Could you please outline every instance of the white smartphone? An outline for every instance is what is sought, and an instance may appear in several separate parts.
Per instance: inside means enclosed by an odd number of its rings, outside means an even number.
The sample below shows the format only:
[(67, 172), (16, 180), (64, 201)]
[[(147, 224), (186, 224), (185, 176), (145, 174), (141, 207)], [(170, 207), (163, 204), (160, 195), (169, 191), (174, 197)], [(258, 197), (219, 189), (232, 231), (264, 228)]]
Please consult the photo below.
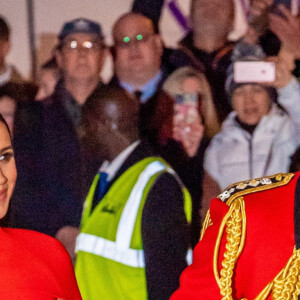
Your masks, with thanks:
[(239, 61), (234, 63), (234, 81), (238, 83), (253, 82), (272, 82), (274, 81), (276, 77), (276, 73), (275, 64), (274, 62), (256, 61)]

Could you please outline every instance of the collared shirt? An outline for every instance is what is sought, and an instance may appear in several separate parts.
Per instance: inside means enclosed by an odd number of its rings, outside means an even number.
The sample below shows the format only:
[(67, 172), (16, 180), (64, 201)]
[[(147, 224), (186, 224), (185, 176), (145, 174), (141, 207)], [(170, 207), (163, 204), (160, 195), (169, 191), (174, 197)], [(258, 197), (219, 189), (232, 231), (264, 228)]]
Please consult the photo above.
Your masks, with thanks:
[[(79, 104), (73, 96), (67, 89), (66, 91), (65, 85), (63, 80), (60, 80), (57, 84), (54, 92), (59, 100), (62, 104), (63, 105), (75, 128), (77, 128), (81, 121), (82, 105)], [(87, 99), (85, 103), (86, 103), (91, 96), (97, 91), (103, 87), (103, 83), (102, 83), (99, 78), (99, 83), (91, 94)]]
[(112, 162), (104, 161), (100, 168), (99, 172), (104, 172), (108, 174), (107, 179), (107, 181), (109, 181), (115, 176), (117, 172), (120, 168), (124, 162), (134, 150), (140, 143), (140, 140), (137, 141), (133, 143), (121, 152)]
[[(155, 94), (158, 85), (162, 79), (163, 75), (163, 74), (162, 70), (159, 70), (157, 74), (145, 84), (144, 84), (140, 90), (142, 93), (140, 100), (143, 104), (144, 103)], [(132, 93), (136, 92), (136, 88), (132, 85), (128, 83), (123, 81), (119, 81), (120, 86), (126, 90), (130, 93)]]

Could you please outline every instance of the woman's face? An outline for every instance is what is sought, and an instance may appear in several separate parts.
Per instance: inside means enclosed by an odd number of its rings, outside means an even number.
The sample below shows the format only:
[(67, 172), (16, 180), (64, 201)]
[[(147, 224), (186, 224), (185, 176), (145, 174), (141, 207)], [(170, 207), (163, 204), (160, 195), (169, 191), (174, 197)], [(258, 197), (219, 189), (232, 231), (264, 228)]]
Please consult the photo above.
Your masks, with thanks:
[(183, 92), (188, 93), (196, 93), (201, 94), (201, 87), (198, 79), (194, 77), (187, 77), (182, 83), (182, 87)]
[(237, 113), (238, 118), (243, 122), (249, 125), (254, 125), (258, 124), (262, 117), (268, 113), (270, 109), (271, 105), (271, 100), (267, 91), (264, 87), (256, 84), (247, 84), (240, 87), (236, 88), (233, 94), (232, 99), (233, 108)]
[(13, 148), (12, 150), (11, 140), (7, 129), (5, 125), (0, 121), (0, 218), (3, 218), (7, 212), (9, 204), (14, 188), (16, 180), (17, 175), (15, 162)]

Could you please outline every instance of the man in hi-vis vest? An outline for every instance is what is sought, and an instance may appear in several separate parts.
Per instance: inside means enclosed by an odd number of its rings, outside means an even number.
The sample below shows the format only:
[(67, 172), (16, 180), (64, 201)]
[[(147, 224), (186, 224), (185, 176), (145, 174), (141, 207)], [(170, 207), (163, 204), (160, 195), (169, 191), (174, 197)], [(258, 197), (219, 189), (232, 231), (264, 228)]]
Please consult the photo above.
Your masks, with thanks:
[(187, 264), (186, 260), (190, 236), (189, 231), (189, 224), (191, 216), (191, 204), (189, 194), (169, 165), (161, 158), (154, 154), (147, 143), (139, 140), (139, 130), (138, 126), (139, 112), (139, 105), (136, 100), (130, 98), (121, 88), (108, 88), (95, 96), (88, 104), (83, 113), (83, 140), (96, 152), (99, 157), (106, 159), (95, 178), (85, 202), (81, 224), (81, 229), (76, 244), (77, 259), (75, 268), (79, 286), (83, 299), (91, 300), (95, 299), (107, 300), (116, 299), (121, 300), (168, 299), (172, 293), (179, 286), (179, 275)]

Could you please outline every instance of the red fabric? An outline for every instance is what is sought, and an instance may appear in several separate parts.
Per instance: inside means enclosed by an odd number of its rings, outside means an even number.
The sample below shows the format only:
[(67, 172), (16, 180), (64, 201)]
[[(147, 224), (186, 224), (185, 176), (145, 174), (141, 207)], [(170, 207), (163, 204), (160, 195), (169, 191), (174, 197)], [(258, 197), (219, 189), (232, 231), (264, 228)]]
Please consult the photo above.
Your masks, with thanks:
[(52, 300), (58, 298), (68, 300), (81, 300), (72, 265), (69, 256), (62, 245), (54, 239), (46, 235), (31, 231), (23, 230), (0, 228), (0, 299), (8, 299), (15, 300), (19, 299), (26, 300)]
[[(281, 187), (265, 191), (254, 193), (244, 196), (247, 225), (245, 246), (236, 266), (234, 278), (233, 295), (233, 299), (241, 299), (241, 298), (254, 299), (263, 289), (286, 265), (293, 252), (295, 244), (294, 231), (294, 196), (296, 183), (300, 173), (296, 173), (294, 177), (289, 184)], [(194, 263), (182, 273), (181, 277), (179, 290), (174, 293), (170, 300), (188, 299), (190, 300), (197, 299), (216, 300), (221, 298), (218, 285), (217, 285), (213, 271), (213, 253), (217, 236), (222, 219), (228, 210), (228, 206), (217, 199), (213, 199), (210, 208), (213, 225), (207, 228), (203, 239), (196, 247), (194, 253)], [(225, 236), (221, 244), (221, 252), (219, 257), (223, 259), (225, 240)]]
[(180, 289), (170, 298), (173, 300), (183, 299), (196, 300), (202, 299), (211, 300), (221, 299), (220, 292), (213, 273), (213, 252), (217, 234), (222, 220), (229, 208), (228, 206), (217, 199), (213, 199), (210, 206), (211, 214), (211, 219), (214, 225), (207, 228), (205, 235), (202, 241), (198, 243), (194, 250), (193, 256), (194, 256), (193, 262), (182, 274), (180, 280)]

